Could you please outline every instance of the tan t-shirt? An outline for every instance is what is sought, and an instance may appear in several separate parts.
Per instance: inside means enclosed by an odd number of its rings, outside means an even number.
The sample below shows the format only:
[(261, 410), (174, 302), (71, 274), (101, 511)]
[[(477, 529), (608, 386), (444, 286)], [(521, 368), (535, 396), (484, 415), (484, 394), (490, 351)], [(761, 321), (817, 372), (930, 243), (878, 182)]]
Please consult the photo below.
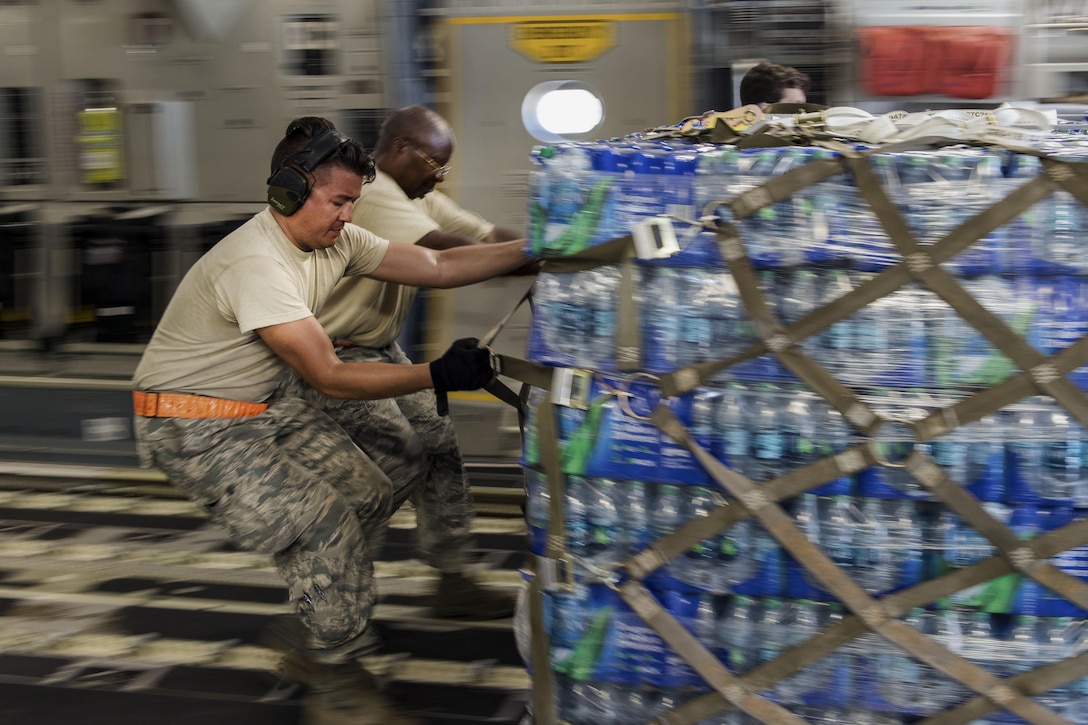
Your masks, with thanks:
[[(355, 202), (353, 221), (378, 236), (397, 243), (415, 243), (432, 231), (439, 230), (478, 240), (485, 239), (495, 226), (476, 214), (463, 209), (447, 196), (436, 190), (419, 199), (410, 199), (390, 176), (378, 170), (374, 182), (362, 186), (361, 197)], [(319, 321), (332, 338), (347, 339), (358, 345), (377, 348), (383, 347), (397, 340), (418, 288), (357, 277), (342, 280), (318, 316)]]
[(142, 391), (187, 393), (254, 402), (266, 401), (274, 391), (285, 365), (255, 332), (259, 328), (304, 319), (319, 311), (338, 281), (346, 275), (368, 274), (380, 264), (388, 248), (388, 242), (352, 224), (346, 225), (335, 245), (327, 249), (305, 252), (297, 248), (282, 231), (267, 208), (215, 245), (197, 261), (180, 283), (150, 341), (134, 374), (134, 388)]

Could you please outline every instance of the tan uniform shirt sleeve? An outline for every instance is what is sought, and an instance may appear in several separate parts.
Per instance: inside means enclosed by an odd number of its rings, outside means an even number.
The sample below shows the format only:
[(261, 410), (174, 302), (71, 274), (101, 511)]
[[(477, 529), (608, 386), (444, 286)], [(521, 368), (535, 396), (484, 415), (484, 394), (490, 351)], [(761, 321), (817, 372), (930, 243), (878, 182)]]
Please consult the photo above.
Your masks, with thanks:
[[(354, 205), (354, 223), (393, 243), (416, 243), (430, 232), (440, 230), (482, 241), (495, 226), (476, 214), (460, 208), (453, 200), (436, 190), (417, 200), (409, 199), (392, 178), (378, 169), (374, 183), (364, 185), (360, 197)], [(397, 339), (414, 300), (417, 288), (381, 282), (363, 277), (350, 277), (341, 282), (317, 318), (332, 338), (346, 339), (358, 345), (378, 348), (385, 347)]]

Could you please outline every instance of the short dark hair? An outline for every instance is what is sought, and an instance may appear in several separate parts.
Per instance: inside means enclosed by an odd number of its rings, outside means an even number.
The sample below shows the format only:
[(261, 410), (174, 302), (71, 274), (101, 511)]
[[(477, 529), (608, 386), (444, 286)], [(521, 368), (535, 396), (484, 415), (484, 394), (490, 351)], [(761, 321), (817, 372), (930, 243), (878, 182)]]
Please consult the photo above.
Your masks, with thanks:
[[(312, 140), (328, 130), (335, 130), (334, 124), (327, 119), (318, 117), (299, 117), (289, 123), (282, 139), (275, 148), (271, 162), (271, 171), (273, 175), (292, 157), (304, 149)], [(330, 166), (340, 166), (362, 177), (365, 183), (372, 182), (375, 173), (372, 156), (362, 145), (351, 139), (346, 139), (336, 150), (316, 166), (315, 171)]]
[(778, 103), (782, 98), (786, 88), (799, 88), (807, 94), (812, 83), (808, 75), (792, 67), (771, 63), (760, 63), (750, 69), (741, 80), (739, 91), (741, 105), (766, 103), (771, 104)]

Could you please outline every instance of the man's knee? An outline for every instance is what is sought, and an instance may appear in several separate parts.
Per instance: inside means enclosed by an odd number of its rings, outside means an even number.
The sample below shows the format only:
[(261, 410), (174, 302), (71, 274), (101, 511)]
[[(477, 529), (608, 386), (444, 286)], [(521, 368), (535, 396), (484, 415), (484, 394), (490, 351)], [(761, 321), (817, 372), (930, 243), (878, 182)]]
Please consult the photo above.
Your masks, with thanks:
[(368, 625), (371, 611), (376, 598), (372, 585), (365, 582), (352, 582), (356, 587), (348, 586), (348, 580), (336, 580), (318, 575), (305, 582), (300, 582), (300, 588), (295, 597), (300, 614), (307, 623), (319, 649), (336, 648), (359, 637)]
[(340, 646), (358, 637), (366, 627), (368, 621), (356, 616), (349, 616), (347, 610), (341, 609), (336, 613), (324, 611), (319, 615), (315, 614), (309, 617), (313, 633), (318, 642), (322, 645), (322, 649)]

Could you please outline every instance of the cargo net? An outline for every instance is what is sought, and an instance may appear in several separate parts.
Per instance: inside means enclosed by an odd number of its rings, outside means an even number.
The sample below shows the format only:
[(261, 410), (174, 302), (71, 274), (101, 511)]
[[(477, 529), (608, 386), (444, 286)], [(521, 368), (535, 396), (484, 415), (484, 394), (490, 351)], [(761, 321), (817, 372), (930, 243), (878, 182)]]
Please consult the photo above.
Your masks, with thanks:
[[(528, 600), (537, 723), (853, 723), (1088, 722), (1088, 402), (1083, 389), (1088, 361), (1088, 164), (1057, 153), (927, 141), (868, 149), (835, 144), (748, 151), (700, 144), (681, 147), (588, 144), (538, 150), (531, 244), (548, 261), (535, 285), (528, 361), (505, 358), (503, 374), (523, 381), (529, 536), (537, 564)], [(665, 207), (671, 224), (652, 218)]]

